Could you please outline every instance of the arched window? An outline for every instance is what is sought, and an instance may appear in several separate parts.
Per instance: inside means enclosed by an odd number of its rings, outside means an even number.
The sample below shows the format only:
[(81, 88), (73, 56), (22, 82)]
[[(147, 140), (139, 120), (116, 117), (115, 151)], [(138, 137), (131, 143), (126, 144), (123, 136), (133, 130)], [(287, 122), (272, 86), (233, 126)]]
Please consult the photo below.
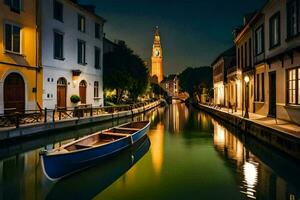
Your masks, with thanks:
[(94, 98), (98, 98), (99, 96), (99, 83), (100, 82), (96, 81), (94, 83)]

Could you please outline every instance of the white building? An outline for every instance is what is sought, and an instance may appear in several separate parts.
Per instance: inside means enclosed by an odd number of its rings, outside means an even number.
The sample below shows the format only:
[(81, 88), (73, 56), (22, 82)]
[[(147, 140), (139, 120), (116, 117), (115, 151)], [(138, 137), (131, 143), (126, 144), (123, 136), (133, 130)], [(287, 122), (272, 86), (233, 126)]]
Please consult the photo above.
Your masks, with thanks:
[(70, 100), (71, 95), (79, 95), (81, 99), (81, 104), (91, 104), (94, 106), (99, 106), (103, 105), (103, 81), (102, 76), (103, 69), (102, 65), (103, 43), (103, 27), (105, 20), (94, 13), (91, 7), (84, 7), (77, 4), (70, 0), (44, 0), (40, 2), (40, 9), (41, 17), (40, 21), (41, 39), (41, 61), (43, 69), (43, 106), (52, 109), (56, 107), (68, 107), (73, 105)]

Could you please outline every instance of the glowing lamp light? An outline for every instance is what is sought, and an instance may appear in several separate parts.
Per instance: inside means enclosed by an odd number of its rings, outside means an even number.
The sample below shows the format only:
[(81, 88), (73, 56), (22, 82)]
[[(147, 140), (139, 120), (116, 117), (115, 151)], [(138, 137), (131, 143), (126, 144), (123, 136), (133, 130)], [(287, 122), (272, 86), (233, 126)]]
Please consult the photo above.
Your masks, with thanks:
[(75, 88), (77, 84), (77, 80), (75, 79), (73, 79), (73, 85)]
[(244, 78), (244, 81), (247, 83), (249, 83), (250, 79), (248, 75), (247, 74)]

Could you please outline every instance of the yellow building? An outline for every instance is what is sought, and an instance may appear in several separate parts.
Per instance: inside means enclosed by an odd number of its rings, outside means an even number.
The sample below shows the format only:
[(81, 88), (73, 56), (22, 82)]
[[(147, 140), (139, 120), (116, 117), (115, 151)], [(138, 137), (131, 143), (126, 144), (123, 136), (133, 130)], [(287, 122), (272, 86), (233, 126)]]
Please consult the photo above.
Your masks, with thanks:
[(155, 32), (154, 36), (154, 40), (152, 54), (152, 64), (151, 73), (151, 77), (153, 77), (157, 78), (157, 82), (160, 83), (163, 79), (163, 59), (161, 43), (159, 31), (157, 26)]
[(38, 35), (36, 23), (37, 19), (36, 15), (37, 5), (36, 0), (24, 0), (16, 1), (10, 0), (0, 1), (0, 22), (2, 23), (0, 26), (0, 101), (0, 113), (37, 109), (37, 104), (42, 105), (42, 71), (38, 66)]

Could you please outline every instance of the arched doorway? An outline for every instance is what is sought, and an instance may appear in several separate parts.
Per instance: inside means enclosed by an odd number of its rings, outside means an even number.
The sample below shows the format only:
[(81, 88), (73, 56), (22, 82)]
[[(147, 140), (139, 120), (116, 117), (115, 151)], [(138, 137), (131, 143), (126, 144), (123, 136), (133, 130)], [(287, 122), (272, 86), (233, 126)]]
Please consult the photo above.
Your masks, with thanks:
[(86, 92), (87, 84), (85, 80), (82, 80), (79, 85), (79, 93), (80, 99), (82, 104), (86, 104)]
[(15, 111), (20, 112), (24, 112), (25, 108), (25, 84), (23, 79), (21, 75), (17, 73), (10, 73), (6, 78), (4, 82), (4, 107), (5, 113), (13, 112)]
[(57, 82), (57, 107), (60, 108), (65, 108), (66, 106), (67, 89), (67, 82), (65, 78), (59, 78)]

